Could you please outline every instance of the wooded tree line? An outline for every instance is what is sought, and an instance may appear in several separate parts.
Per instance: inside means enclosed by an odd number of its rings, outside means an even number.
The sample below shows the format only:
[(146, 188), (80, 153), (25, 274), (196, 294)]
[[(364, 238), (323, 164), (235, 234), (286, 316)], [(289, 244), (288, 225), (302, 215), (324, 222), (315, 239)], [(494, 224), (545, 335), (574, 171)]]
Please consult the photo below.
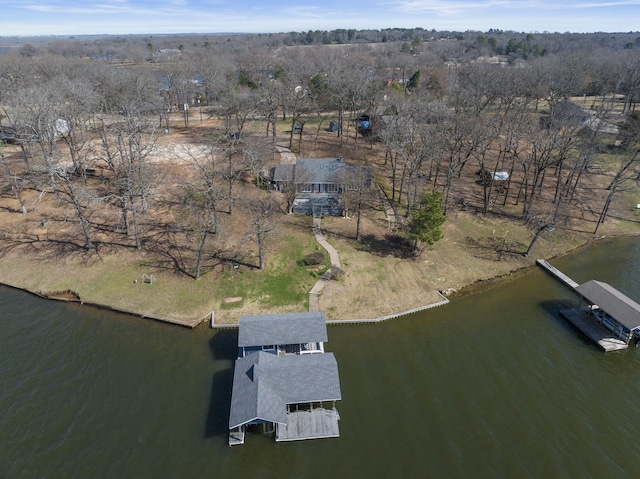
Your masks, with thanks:
[[(444, 214), (465, 197), (457, 190), (463, 171), (489, 172), (506, 171), (513, 180), (502, 186), (482, 179), (482, 212), (489, 213), (496, 204), (517, 203), (523, 220), (546, 226), (559, 224), (601, 152), (610, 151), (614, 174), (595, 230), (603, 222), (614, 195), (629, 187), (637, 187), (640, 133), (636, 104), (640, 91), (640, 60), (634, 35), (536, 35), (503, 44), (481, 40), (516, 35), (502, 32), (424, 38), (428, 32), (411, 30), (376, 44), (286, 47), (286, 34), (242, 36), (226, 39), (202, 37), (126, 38), (118, 44), (130, 51), (124, 64), (109, 62), (109, 55), (91, 53), (97, 42), (54, 42), (0, 54), (0, 112), (5, 140), (20, 148), (20, 164), (10, 160), (0, 147), (3, 190), (16, 198), (24, 214), (30, 206), (24, 199), (25, 190), (37, 190), (40, 196), (55, 195), (66, 214), (78, 221), (85, 249), (93, 248), (99, 229), (91, 217), (97, 211), (108, 211), (109, 227), (130, 239), (136, 249), (144, 247), (141, 222), (151, 211), (167, 207), (175, 220), (174, 229), (189, 238), (196, 256), (191, 271), (198, 278), (204, 254), (223, 229), (220, 214), (233, 215), (237, 204), (250, 220), (262, 267), (265, 235), (273, 229), (276, 207), (271, 196), (242, 202), (237, 195), (238, 185), (249, 178), (262, 179), (263, 166), (273, 158), (278, 122), (289, 124), (288, 147), (299, 150), (303, 131), (317, 138), (332, 117), (337, 124), (336, 148), (349, 147), (350, 154), (366, 158), (373, 141), (383, 146), (390, 198), (407, 219), (423, 204), (426, 191), (441, 191)], [(161, 138), (172, 128), (167, 115), (181, 115), (185, 129), (203, 113), (225, 119), (223, 128), (209, 133), (199, 144), (168, 152)], [(512, 55), (520, 41), (542, 44), (539, 55)], [(183, 158), (178, 178), (169, 176), (161, 157), (173, 164), (176, 156)], [(245, 134), (248, 122), (259, 122), (265, 127), (260, 138)], [(372, 127), (360, 129), (357, 118), (365, 113)], [(348, 42), (358, 42), (358, 32), (344, 31)], [(501, 51), (506, 56), (488, 61), (484, 55)]]

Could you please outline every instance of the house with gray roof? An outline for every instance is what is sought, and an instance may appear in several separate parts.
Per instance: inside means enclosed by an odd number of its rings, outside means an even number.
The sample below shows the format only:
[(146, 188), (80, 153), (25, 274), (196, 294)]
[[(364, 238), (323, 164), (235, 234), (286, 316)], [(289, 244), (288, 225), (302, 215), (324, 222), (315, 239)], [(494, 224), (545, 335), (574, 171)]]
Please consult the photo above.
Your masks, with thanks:
[(290, 164), (281, 164), (274, 167), (272, 183), (275, 189), (279, 191), (295, 190), (295, 198), (292, 209), (293, 213), (319, 216), (325, 214), (337, 216), (342, 214), (343, 208), (342, 197), (345, 190), (363, 189), (370, 188), (373, 184), (373, 167), (365, 165), (354, 165), (348, 164), (341, 158), (299, 158), (294, 165)]
[(243, 316), (240, 320), (238, 338), (238, 358), (235, 364), (229, 423), (229, 445), (243, 444), (246, 431), (251, 429), (274, 434), (276, 442), (333, 437), (339, 437), (339, 416), (334, 403), (341, 399), (341, 394), (337, 364), (334, 354), (324, 352), (324, 343), (327, 339), (326, 323), (324, 313), (289, 313), (285, 314)]

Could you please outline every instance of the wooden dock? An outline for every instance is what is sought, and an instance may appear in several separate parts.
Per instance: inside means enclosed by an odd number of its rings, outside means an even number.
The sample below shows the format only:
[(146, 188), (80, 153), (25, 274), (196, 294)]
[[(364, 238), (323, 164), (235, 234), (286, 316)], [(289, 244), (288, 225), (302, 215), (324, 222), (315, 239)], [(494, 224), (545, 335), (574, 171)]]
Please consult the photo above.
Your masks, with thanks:
[(303, 440), (310, 439), (339, 437), (339, 426), (338, 428), (339, 415), (336, 409), (315, 409), (306, 411), (291, 412), (287, 414), (287, 425), (278, 424), (276, 430), (276, 442)]
[(587, 313), (574, 308), (564, 309), (559, 311), (560, 315), (572, 324), (598, 345), (603, 351), (608, 352), (626, 349), (629, 346), (625, 342), (612, 336), (610, 332), (594, 321), (588, 318)]
[(580, 285), (559, 270), (543, 259), (538, 259), (536, 262), (538, 265), (547, 271), (571, 289), (574, 289)]
[[(596, 322), (593, 318), (589, 318), (589, 312), (574, 308), (559, 310), (560, 315), (594, 342), (601, 349), (606, 352), (622, 350), (627, 348), (628, 344), (621, 340), (613, 336), (611, 332)], [(574, 290), (580, 286), (577, 282), (572, 279), (543, 259), (538, 259), (536, 263), (572, 290)]]

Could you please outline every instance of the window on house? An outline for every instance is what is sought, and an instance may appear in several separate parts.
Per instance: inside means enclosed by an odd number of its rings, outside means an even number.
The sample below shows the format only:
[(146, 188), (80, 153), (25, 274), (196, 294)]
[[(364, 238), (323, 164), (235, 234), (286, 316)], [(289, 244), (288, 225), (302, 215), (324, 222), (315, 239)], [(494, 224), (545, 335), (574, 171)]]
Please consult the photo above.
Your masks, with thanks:
[(328, 184), (326, 188), (326, 191), (329, 193), (337, 193), (338, 191), (338, 185), (332, 184)]
[(303, 184), (301, 190), (303, 192), (308, 193), (312, 192), (312, 184)]

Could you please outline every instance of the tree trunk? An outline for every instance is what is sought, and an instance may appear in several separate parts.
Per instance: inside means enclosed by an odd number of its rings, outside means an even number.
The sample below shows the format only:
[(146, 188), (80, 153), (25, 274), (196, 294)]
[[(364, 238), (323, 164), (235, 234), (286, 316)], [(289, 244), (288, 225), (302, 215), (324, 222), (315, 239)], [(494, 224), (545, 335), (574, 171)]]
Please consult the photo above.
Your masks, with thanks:
[(141, 241), (139, 229), (138, 214), (133, 198), (130, 197), (129, 200), (130, 205), (130, 209), (132, 214), (133, 229), (134, 235), (135, 246), (137, 250), (141, 250)]
[(85, 216), (83, 207), (80, 203), (76, 189), (68, 175), (61, 178), (67, 188), (67, 194), (78, 216), (82, 229), (85, 240), (85, 249), (89, 250), (93, 248), (93, 244), (91, 239), (90, 232), (89, 223)]
[(4, 153), (0, 150), (0, 161), (5, 168), (6, 173), (10, 182), (11, 188), (15, 196), (19, 203), (21, 212), (26, 215), (27, 209), (22, 196), (22, 186), (19, 182), (17, 176), (13, 172), (10, 165), (6, 160)]
[(194, 279), (199, 280), (201, 273), (201, 267), (202, 259), (204, 254), (206, 242), (209, 234), (207, 230), (205, 230), (202, 236), (202, 238), (197, 252), (195, 270)]
[(259, 231), (256, 236), (257, 236), (258, 251), (259, 263), (259, 268), (262, 272), (263, 271), (265, 266), (264, 255), (263, 234)]
[(361, 225), (361, 219), (362, 201), (362, 197), (363, 191), (362, 193), (361, 188), (358, 192), (358, 201), (356, 205), (357, 209), (356, 233), (356, 241), (360, 243), (361, 237), (360, 229)]
[(127, 200), (126, 196), (124, 192), (121, 192), (121, 210), (125, 231), (125, 236), (129, 236), (130, 234), (130, 228), (128, 212)]
[(528, 257), (530, 253), (542, 232), (546, 229), (548, 225), (544, 224), (546, 225), (541, 226), (536, 232), (527, 250), (524, 254), (525, 257)]
[(596, 235), (601, 225), (605, 220), (613, 197), (615, 193), (615, 188), (611, 188), (609, 193), (605, 201), (601, 214), (600, 214), (593, 234)]

